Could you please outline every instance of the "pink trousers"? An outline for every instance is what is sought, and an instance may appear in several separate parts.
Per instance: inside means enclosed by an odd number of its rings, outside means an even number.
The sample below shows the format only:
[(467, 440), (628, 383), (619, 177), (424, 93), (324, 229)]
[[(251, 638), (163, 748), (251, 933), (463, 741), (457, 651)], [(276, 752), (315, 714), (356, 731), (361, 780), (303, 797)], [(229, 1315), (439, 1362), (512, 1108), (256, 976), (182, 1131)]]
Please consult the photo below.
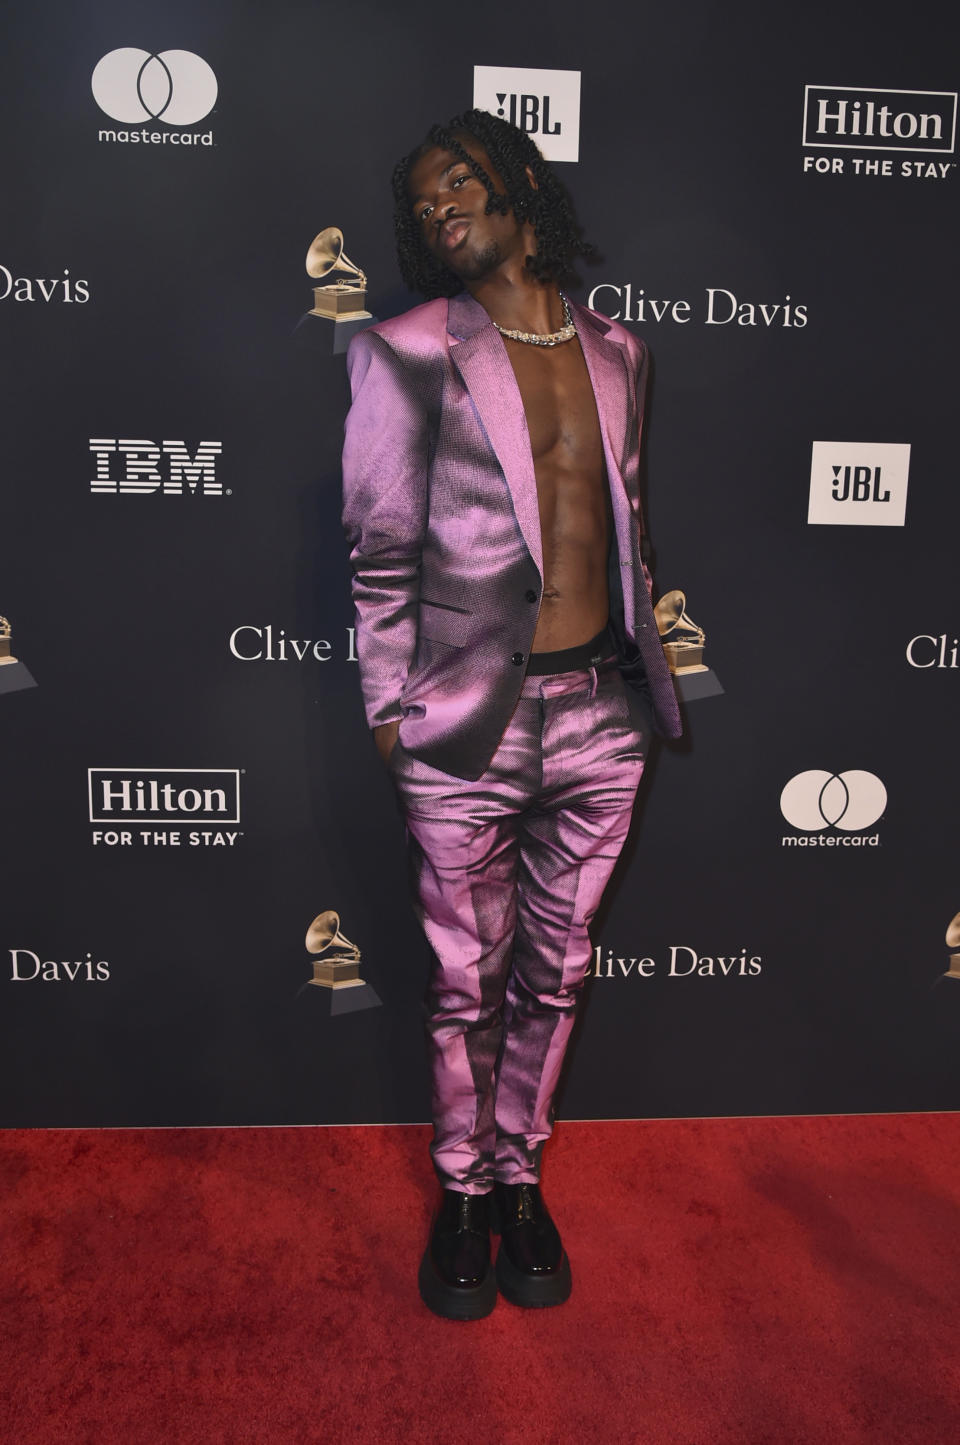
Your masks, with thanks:
[(541, 1150), (552, 1129), (554, 1095), (591, 954), (588, 929), (626, 837), (647, 741), (631, 720), (621, 677), (613, 663), (593, 669), (525, 679), (521, 700), (487, 771), (477, 782), (459, 779), (422, 763), (396, 744), (389, 763), (405, 814), (416, 908), (435, 957), (427, 998), (434, 1120), (433, 1161), (443, 1187), (479, 1194), (500, 1183), (538, 1182)]

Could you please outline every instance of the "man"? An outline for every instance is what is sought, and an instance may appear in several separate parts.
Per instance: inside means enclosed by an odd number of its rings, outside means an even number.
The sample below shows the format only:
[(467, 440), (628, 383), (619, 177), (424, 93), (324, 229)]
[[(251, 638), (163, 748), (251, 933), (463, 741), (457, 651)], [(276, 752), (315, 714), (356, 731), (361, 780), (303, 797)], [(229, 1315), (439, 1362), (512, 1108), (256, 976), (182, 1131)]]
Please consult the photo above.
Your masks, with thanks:
[[(657, 634), (639, 548), (638, 453), (646, 359), (644, 346), (621, 327), (564, 298), (558, 284), (588, 247), (580, 240), (567, 196), (528, 136), (490, 114), (473, 110), (432, 132), (393, 175), (399, 256), (405, 282), (432, 299), (355, 337), (347, 355), (353, 396), (344, 449), (344, 524), (351, 547), (361, 683), (375, 742), (393, 777), (406, 819), (416, 906), (436, 958), (427, 999), (435, 1130), (431, 1153), (445, 1193), (418, 1276), (421, 1296), (436, 1313), (455, 1319), (481, 1318), (495, 1305), (497, 1286), (515, 1304), (537, 1308), (561, 1303), (570, 1293), (570, 1264), (539, 1190), (540, 1153), (553, 1125), (552, 1101), (591, 952), (587, 930), (626, 836), (649, 737), (632, 719), (617, 659), (645, 695), (660, 731), (674, 737), (680, 729), (675, 695)], [(490, 1226), (502, 1235), (494, 1273), (490, 1264)]]

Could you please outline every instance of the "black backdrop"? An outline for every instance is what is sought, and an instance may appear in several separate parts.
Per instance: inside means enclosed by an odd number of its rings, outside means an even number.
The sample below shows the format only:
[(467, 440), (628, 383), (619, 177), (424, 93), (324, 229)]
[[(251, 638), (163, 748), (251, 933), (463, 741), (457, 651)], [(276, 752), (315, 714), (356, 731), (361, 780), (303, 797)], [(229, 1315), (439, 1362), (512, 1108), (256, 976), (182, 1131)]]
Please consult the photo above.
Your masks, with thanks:
[[(581, 73), (579, 160), (559, 167), (603, 256), (578, 293), (610, 314), (643, 298), (661, 303), (630, 322), (655, 357), (646, 463), (657, 589), (683, 588), (723, 694), (689, 702), (687, 739), (652, 759), (634, 832), (596, 930), (597, 956), (561, 1106), (567, 1118), (956, 1108), (960, 980), (949, 978), (944, 931), (960, 904), (956, 851), (955, 312), (955, 62), (950, 7), (686, 5), (437, 6), (413, 3), (70, 3), (8, 6), (0, 96), (6, 199), (0, 235), (3, 395), (0, 599), (19, 663), (0, 665), (0, 946), (5, 1126), (404, 1122), (427, 1117), (420, 1008), (427, 959), (407, 902), (401, 824), (362, 720), (339, 501), (339, 452), (348, 385), (332, 322), (308, 316), (307, 243), (332, 224), (370, 278), (369, 307), (381, 319), (409, 307), (393, 259), (388, 182), (392, 162), (434, 121), (472, 104), (475, 64)], [(101, 58), (125, 47), (202, 56), (219, 83), (215, 108), (189, 124), (111, 119), (94, 100), (90, 77)], [(887, 524), (904, 484), (891, 451), (862, 510), (823, 498), (833, 525), (807, 522), (813, 442), (826, 470), (910, 445), (905, 525)], [(96, 804), (105, 778), (184, 788), (184, 819), (90, 822), (89, 769)], [(306, 926), (328, 908), (361, 951), (362, 990), (312, 988)], [(91, 443), (152, 442), (158, 451), (142, 492), (94, 491)], [(229, 647), (236, 628), (328, 644), (303, 660), (241, 660)], [(162, 443), (216, 441), (213, 492), (180, 484)], [(232, 826), (190, 811), (205, 786), (227, 793), (239, 783), (240, 823)], [(873, 101), (875, 135), (850, 149), (830, 118), (845, 97), (847, 130)], [(930, 114), (922, 152), (878, 118), (882, 102), (892, 117)], [(167, 55), (172, 94), (190, 109), (192, 63)], [(110, 481), (125, 481), (124, 454), (106, 451)], [(121, 63), (112, 93), (136, 106)], [(100, 138), (141, 127), (160, 141)], [(255, 653), (258, 633), (244, 631), (235, 650)]]

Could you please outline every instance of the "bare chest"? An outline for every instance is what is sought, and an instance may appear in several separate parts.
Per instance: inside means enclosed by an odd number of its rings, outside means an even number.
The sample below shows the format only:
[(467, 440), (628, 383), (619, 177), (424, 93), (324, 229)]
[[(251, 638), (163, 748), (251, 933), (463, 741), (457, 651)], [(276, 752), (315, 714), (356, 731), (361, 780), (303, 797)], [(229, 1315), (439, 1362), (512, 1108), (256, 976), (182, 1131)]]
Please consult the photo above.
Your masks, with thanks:
[(599, 478), (603, 472), (603, 454), (596, 403), (589, 374), (577, 339), (554, 348), (543, 348), (508, 340), (507, 349), (523, 402), (535, 467), (539, 476), (541, 469), (579, 474), (585, 478)]

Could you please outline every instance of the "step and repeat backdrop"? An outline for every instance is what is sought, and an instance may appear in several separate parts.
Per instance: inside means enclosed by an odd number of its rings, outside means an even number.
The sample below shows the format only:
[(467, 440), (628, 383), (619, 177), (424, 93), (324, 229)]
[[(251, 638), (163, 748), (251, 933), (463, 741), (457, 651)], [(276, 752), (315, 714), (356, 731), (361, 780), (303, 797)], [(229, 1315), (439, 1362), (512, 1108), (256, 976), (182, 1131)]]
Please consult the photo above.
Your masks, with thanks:
[(521, 124), (555, 163), (602, 258), (583, 270), (578, 297), (646, 339), (654, 358), (644, 481), (660, 619), (686, 713), (687, 736), (652, 756), (630, 841), (596, 926), (594, 960), (560, 1108), (565, 1118), (922, 1110), (960, 1107), (960, 866), (956, 850), (958, 643), (956, 424), (957, 69), (949, 6), (788, 8), (771, 23), (768, 5), (491, 4), (459, 13), (425, 3), (181, 0), (28, 4), (7, 7), (0, 110), (5, 198), (0, 233), (4, 424), (0, 433), (0, 1010), (3, 1126), (93, 1126), (420, 1121), (429, 1115), (421, 1007), (428, 958), (408, 902), (401, 818), (362, 717), (340, 503), (339, 458), (348, 394), (343, 351), (356, 328), (409, 308), (393, 255), (389, 172), (433, 122), (476, 104)]

